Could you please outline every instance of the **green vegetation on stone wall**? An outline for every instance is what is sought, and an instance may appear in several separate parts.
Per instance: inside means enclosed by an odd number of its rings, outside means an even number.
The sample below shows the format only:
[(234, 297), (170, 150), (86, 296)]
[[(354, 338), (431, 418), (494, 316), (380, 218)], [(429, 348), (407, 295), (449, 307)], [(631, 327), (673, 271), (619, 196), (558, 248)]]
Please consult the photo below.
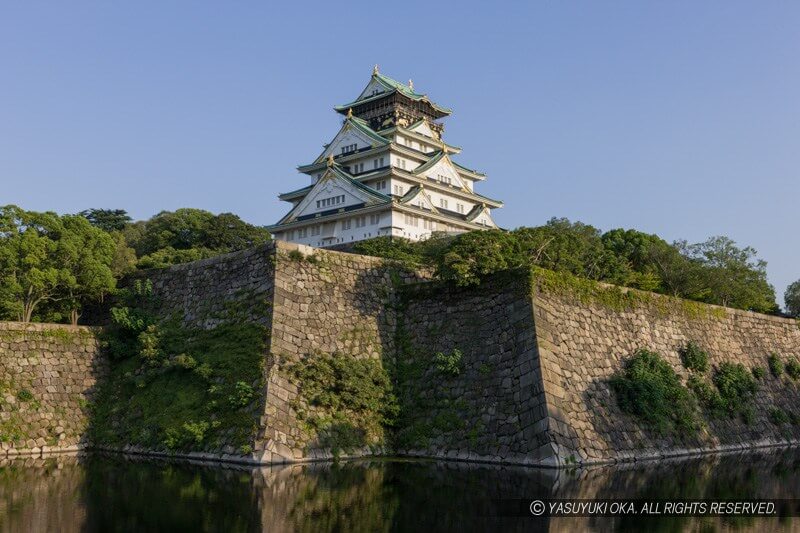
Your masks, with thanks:
[(236, 308), (248, 309), (256, 304), (251, 295), (241, 294), (238, 306), (232, 303), (225, 314), (213, 317), (220, 322), (211, 329), (190, 328), (173, 318), (158, 319), (149, 311), (157, 307), (146, 283), (137, 283), (121, 297), (121, 305), (112, 310), (113, 323), (105, 333), (104, 342), (112, 359), (109, 377), (100, 388), (92, 410), (90, 433), (93, 440), (99, 444), (120, 447), (128, 444), (175, 451), (217, 450), (229, 445), (242, 454), (249, 451), (257, 429), (259, 404), (264, 392), (263, 372), (266, 328), (243, 319)]
[(783, 373), (785, 368), (783, 362), (777, 354), (771, 353), (768, 357), (768, 365), (773, 376), (779, 378)]
[(623, 411), (636, 417), (658, 432), (665, 434), (673, 433), (690, 434), (695, 432), (699, 425), (694, 398), (670, 364), (657, 353), (646, 350), (640, 350), (625, 362), (623, 370), (615, 375), (611, 381), (611, 386), (617, 397), (618, 404)]
[(534, 286), (545, 292), (576, 299), (582, 303), (600, 305), (616, 311), (623, 311), (646, 307), (651, 307), (663, 317), (680, 314), (692, 319), (709, 318), (723, 318), (727, 315), (724, 308), (710, 306), (684, 299), (663, 297), (649, 292), (628, 289), (575, 276), (566, 272), (559, 272), (533, 267)]
[(308, 432), (316, 438), (319, 447), (330, 449), (337, 456), (342, 452), (347, 452), (366, 447), (383, 447), (387, 445), (386, 430), (394, 424), (397, 413), (397, 404), (390, 377), (380, 360), (367, 358), (358, 358), (340, 353), (327, 354), (311, 354), (287, 366), (287, 370), (298, 387), (299, 394), (292, 406)]
[(679, 351), (680, 356), (683, 364), (688, 370), (694, 371), (700, 373), (705, 373), (708, 369), (709, 365), (708, 360), (708, 354), (703, 350), (694, 342), (690, 341), (686, 346)]
[[(691, 342), (680, 351), (684, 365), (692, 371), (687, 380), (685, 386), (669, 362), (658, 354), (647, 350), (640, 350), (625, 362), (624, 369), (612, 378), (611, 385), (621, 409), (639, 418), (643, 423), (661, 433), (691, 433), (701, 425), (701, 413), (715, 418), (727, 417), (732, 418), (740, 417), (744, 423), (751, 424), (755, 418), (755, 394), (758, 389), (757, 378), (765, 376), (764, 368), (749, 370), (740, 363), (722, 362), (714, 371), (711, 379), (704, 375), (708, 367), (708, 354)], [(697, 411), (698, 404), (703, 411)]]

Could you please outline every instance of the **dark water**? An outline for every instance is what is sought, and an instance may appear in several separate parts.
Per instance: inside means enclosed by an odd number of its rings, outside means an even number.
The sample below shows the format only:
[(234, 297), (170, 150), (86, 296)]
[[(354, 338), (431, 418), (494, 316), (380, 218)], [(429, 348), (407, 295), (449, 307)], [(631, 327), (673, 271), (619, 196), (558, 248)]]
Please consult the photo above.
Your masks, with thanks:
[(641, 518), (496, 518), (483, 516), (487, 502), (500, 498), (796, 498), (800, 491), (800, 451), (789, 450), (780, 452), (720, 456), (626, 467), (601, 467), (571, 471), (419, 461), (383, 460), (261, 468), (237, 468), (126, 458), (119, 456), (59, 457), (44, 459), (21, 459), (0, 462), (0, 531), (301, 531), (306, 532), (455, 531), (745, 531), (800, 530), (800, 518)]

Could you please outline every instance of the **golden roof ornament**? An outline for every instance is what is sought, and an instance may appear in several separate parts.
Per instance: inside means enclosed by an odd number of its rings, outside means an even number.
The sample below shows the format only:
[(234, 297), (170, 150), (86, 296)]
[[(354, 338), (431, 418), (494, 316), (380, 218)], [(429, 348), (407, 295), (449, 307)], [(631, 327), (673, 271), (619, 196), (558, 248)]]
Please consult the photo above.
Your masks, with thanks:
[(348, 119), (353, 117), (353, 115), (352, 108), (348, 108), (347, 117)]
[(447, 154), (448, 152), (448, 148), (445, 142), (442, 139), (441, 148), (443, 154)]
[(327, 159), (327, 167), (333, 167), (334, 163), (334, 158), (332, 154), (330, 154)]
[(379, 72), (379, 68), (378, 64), (375, 64), (372, 73), (373, 75), (377, 75)]
[(414, 89), (413, 80), (411, 79), (409, 79), (408, 84), (409, 88), (413, 91)]

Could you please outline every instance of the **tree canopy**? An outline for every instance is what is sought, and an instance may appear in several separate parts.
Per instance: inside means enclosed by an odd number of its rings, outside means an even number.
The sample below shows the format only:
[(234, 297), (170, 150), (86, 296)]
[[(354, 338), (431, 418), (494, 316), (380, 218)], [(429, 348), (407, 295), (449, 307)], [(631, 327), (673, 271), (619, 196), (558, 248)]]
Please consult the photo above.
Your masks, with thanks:
[[(605, 233), (590, 225), (555, 217), (542, 226), (518, 228), (512, 231), (494, 230), (470, 232), (458, 235), (436, 234), (421, 243), (385, 237), (355, 243), (354, 252), (396, 259), (414, 267), (430, 267), (439, 279), (459, 285), (479, 284), (485, 276), (500, 270), (533, 266), (568, 272), (581, 277), (721, 305), (763, 312), (778, 312), (773, 288), (766, 279), (766, 264), (751, 247), (740, 247), (728, 237), (717, 236), (693, 245), (683, 241), (669, 243), (657, 236), (630, 229), (613, 229)], [(162, 267), (247, 248), (271, 240), (268, 230), (249, 224), (230, 212), (217, 215), (204, 210), (187, 208), (159, 213), (148, 220), (133, 222), (123, 209), (90, 209), (74, 215), (29, 212), (11, 205), (0, 208), (0, 319), (77, 321), (82, 308), (114, 290), (115, 280), (136, 269)], [(787, 311), (800, 315), (800, 280), (790, 286), (785, 295)]]
[(536, 227), (522, 227), (512, 231), (495, 230), (472, 232), (449, 238), (432, 238), (417, 244), (399, 239), (385, 239), (356, 243), (355, 251), (433, 267), (438, 278), (461, 285), (477, 284), (488, 274), (502, 269), (536, 266), (557, 271), (565, 271), (581, 277), (716, 304), (768, 313), (778, 312), (774, 289), (766, 279), (766, 262), (757, 258), (755, 250), (749, 247), (740, 248), (728, 237), (713, 237), (702, 243), (692, 244), (680, 241), (671, 244), (657, 236), (630, 229), (614, 229), (604, 233), (590, 225), (561, 218), (553, 218), (544, 225)]
[(267, 242), (272, 238), (266, 229), (246, 223), (234, 214), (224, 213), (217, 215), (199, 209), (183, 208), (172, 212), (164, 211), (144, 222), (139, 222), (128, 227), (124, 233), (129, 244), (135, 250), (138, 260), (136, 265), (140, 268), (148, 268), (161, 267), (213, 256), (250, 247)]
[(798, 280), (788, 286), (784, 296), (784, 298), (787, 312), (794, 316), (800, 317), (800, 280)]
[(43, 213), (29, 212), (12, 205), (0, 207), (0, 311), (4, 318), (11, 318), (25, 322), (31, 321), (36, 313), (44, 310), (51, 315), (69, 315), (73, 324), (77, 322), (80, 309), (87, 303), (101, 299), (115, 287), (115, 279), (111, 267), (115, 249), (114, 240), (105, 232), (93, 226), (83, 217), (76, 215), (59, 216), (52, 212)]

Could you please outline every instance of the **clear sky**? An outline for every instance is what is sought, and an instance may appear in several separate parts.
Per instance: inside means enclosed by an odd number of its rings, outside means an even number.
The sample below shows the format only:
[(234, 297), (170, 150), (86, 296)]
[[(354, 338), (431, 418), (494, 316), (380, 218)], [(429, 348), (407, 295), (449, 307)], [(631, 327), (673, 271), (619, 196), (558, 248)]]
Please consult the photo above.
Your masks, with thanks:
[(555, 215), (607, 228), (626, 227), (696, 242), (721, 233), (760, 251), (781, 300), (786, 284), (800, 277), (798, 206), (800, 195), (800, 3), (787, 1), (473, 2), (372, 2), (6, 2), (0, 8), (0, 204), (14, 203), (28, 209), (76, 212), (89, 207), (124, 208), (136, 219), (181, 207), (234, 212), (253, 224), (273, 224), (288, 208), (275, 195), (308, 184), (294, 167), (312, 161), (337, 131), (340, 119), (331, 106), (352, 100), (367, 82), (374, 63), (396, 80), (414, 79), (415, 89), (455, 111), (446, 121), (446, 140), (465, 149), (456, 160), (489, 175), (477, 191), (507, 202), (495, 217), (504, 228), (541, 224)]

